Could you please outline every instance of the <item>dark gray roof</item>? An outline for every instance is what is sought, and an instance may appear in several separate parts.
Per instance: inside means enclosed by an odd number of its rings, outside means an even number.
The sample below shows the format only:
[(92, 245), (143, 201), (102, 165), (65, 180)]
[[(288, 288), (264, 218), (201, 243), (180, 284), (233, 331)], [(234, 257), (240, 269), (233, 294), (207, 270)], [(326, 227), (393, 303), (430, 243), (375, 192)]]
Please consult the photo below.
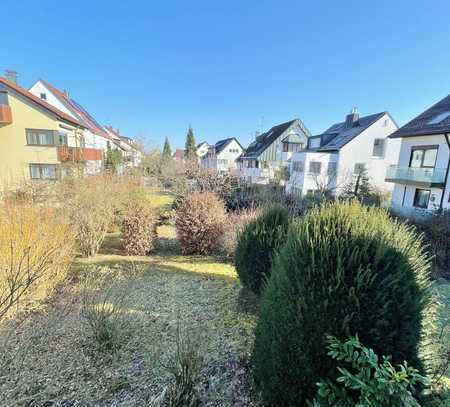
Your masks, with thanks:
[(293, 120), (277, 125), (272, 128), (266, 132), (256, 137), (256, 140), (250, 144), (241, 158), (247, 158), (256, 157), (260, 155), (293, 124), (298, 121), (307, 137), (311, 136), (309, 132), (303, 124), (300, 119), (293, 119)]
[(320, 147), (308, 149), (308, 151), (337, 151), (339, 150), (348, 143), (355, 138), (387, 113), (388, 112), (382, 112), (374, 114), (368, 116), (360, 117), (357, 125), (350, 127), (346, 127), (346, 123), (342, 122), (334, 124), (326, 130), (320, 135), (322, 139), (322, 144)]
[(217, 142), (216, 143), (214, 147), (216, 155), (222, 152), (226, 147), (228, 145), (234, 140), (240, 146), (243, 150), (243, 148), (239, 142), (235, 137), (231, 137), (231, 138), (224, 139)]
[(435, 123), (429, 123), (434, 119), (440, 115), (446, 116), (443, 113), (450, 112), (450, 95), (441, 100), (424, 112), (400, 128), (388, 137), (394, 138), (423, 135), (427, 135), (440, 134), (450, 132), (450, 115)]

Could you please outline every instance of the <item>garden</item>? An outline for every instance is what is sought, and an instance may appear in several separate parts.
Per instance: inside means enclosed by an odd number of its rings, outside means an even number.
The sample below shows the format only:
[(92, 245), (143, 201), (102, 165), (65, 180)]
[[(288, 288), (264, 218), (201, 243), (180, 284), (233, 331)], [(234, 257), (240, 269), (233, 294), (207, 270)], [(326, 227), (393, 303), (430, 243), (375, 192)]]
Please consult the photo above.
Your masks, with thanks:
[(183, 177), (176, 173), (168, 179), (142, 183), (142, 177), (105, 175), (81, 179), (68, 179), (49, 189), (26, 190), (2, 196), (0, 224), (0, 405), (10, 406), (431, 406), (450, 405), (450, 284), (447, 279), (444, 242), (435, 247), (426, 244), (437, 228), (422, 229), (395, 218), (382, 209), (365, 206), (355, 200), (339, 202), (302, 202), (285, 197), (275, 188), (245, 189), (232, 178), (190, 168)]

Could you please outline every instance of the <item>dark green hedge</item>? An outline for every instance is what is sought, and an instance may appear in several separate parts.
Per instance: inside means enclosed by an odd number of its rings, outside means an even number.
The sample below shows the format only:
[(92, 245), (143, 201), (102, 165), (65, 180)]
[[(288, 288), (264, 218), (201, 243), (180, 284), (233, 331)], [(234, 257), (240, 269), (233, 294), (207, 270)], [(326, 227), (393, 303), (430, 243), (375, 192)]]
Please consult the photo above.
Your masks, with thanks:
[(289, 213), (285, 207), (277, 205), (268, 208), (264, 210), (260, 217), (249, 223), (239, 237), (235, 255), (235, 261), (236, 269), (242, 284), (258, 295), (261, 293), (265, 280), (269, 277), (273, 258), (280, 247), (284, 244), (287, 231), (289, 224)]
[(417, 351), (422, 328), (422, 318), (427, 309), (429, 260), (425, 254), (420, 237), (409, 227), (392, 221), (384, 210), (365, 208), (354, 202), (330, 204), (314, 210), (290, 226), (286, 243), (275, 260), (271, 278), (263, 294), (253, 353), (254, 371), (256, 383), (268, 406), (303, 406), (306, 399), (312, 398), (316, 390), (316, 382), (321, 378), (334, 377), (336, 370), (335, 361), (326, 356), (326, 336), (331, 335), (343, 339), (357, 334), (362, 342), (379, 354), (392, 355), (394, 364), (406, 361), (416, 367), (422, 368)]

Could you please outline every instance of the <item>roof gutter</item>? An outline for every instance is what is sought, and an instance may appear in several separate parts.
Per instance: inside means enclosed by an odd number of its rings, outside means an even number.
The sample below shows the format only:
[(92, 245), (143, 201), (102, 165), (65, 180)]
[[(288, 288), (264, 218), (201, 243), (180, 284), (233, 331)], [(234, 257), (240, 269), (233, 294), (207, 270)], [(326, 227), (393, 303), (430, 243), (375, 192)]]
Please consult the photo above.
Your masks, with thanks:
[(446, 190), (447, 183), (450, 169), (450, 146), (449, 133), (445, 133), (444, 136), (444, 137), (446, 141), (449, 152), (449, 156), (444, 182), (444, 186), (441, 196), (440, 204), (439, 209), (441, 212), (443, 208), (443, 202)]

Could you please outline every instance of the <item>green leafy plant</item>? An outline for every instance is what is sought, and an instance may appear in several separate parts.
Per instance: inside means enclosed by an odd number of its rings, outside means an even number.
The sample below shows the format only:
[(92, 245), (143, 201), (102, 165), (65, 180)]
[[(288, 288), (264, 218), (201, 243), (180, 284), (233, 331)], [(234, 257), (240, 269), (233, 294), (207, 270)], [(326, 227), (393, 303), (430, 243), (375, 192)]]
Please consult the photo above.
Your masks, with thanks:
[(242, 284), (256, 294), (260, 294), (262, 290), (264, 282), (269, 278), (272, 265), (272, 260), (284, 242), (287, 233), (289, 222), (289, 214), (286, 208), (280, 205), (276, 205), (268, 208), (256, 219), (248, 224), (240, 235), (238, 241), (235, 257), (235, 261), (236, 269)]
[(257, 325), (253, 355), (255, 381), (267, 404), (274, 406), (297, 406), (312, 398), (315, 384), (320, 378), (334, 378), (337, 363), (326, 355), (326, 337), (332, 335), (341, 338), (358, 334), (362, 342), (379, 354), (391, 354), (394, 365), (406, 361), (420, 370), (423, 366), (418, 351), (422, 336), (424, 318), (429, 312), (429, 260), (421, 239), (412, 228), (394, 221), (381, 209), (364, 207), (355, 201), (327, 204), (312, 210), (290, 226), (286, 243), (275, 260), (271, 277), (262, 297), (260, 315)]
[(115, 173), (117, 172), (119, 167), (123, 162), (123, 157), (121, 151), (117, 149), (113, 149), (109, 148), (107, 151), (106, 155), (105, 164), (106, 169), (107, 169)]
[(343, 342), (334, 337), (328, 337), (328, 355), (339, 363), (337, 369), (339, 373), (335, 380), (323, 379), (317, 384), (318, 388), (317, 397), (309, 405), (315, 407), (377, 407), (381, 406), (400, 407), (421, 407), (413, 395), (416, 391), (418, 386), (428, 384), (427, 378), (419, 374), (418, 370), (410, 366), (405, 361), (396, 368), (391, 364), (390, 357), (383, 356), (381, 360), (373, 350), (362, 345), (357, 337), (352, 337)]

